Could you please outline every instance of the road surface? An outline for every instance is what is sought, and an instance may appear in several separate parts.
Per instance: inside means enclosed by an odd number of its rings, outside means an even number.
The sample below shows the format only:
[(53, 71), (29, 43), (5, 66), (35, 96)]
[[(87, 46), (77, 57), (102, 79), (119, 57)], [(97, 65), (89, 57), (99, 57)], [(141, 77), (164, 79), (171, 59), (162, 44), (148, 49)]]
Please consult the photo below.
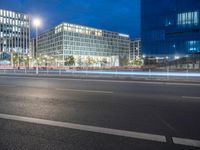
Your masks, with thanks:
[(147, 150), (191, 150), (200, 148), (200, 84), (176, 83), (125, 81), (93, 80), (49, 78), (19, 77), (6, 77), (0, 76), (0, 149), (7, 150), (13, 150), (17, 149), (24, 150), (28, 149), (33, 150), (67, 150), (65, 149), (74, 150)]

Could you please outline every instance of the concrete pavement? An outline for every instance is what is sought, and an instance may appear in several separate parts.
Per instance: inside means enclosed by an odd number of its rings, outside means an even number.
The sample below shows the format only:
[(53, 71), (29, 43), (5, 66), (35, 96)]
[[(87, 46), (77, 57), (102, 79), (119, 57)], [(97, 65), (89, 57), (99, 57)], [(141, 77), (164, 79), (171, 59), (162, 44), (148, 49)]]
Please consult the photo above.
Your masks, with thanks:
[[(198, 84), (150, 82), (132, 82), (97, 80), (87, 80), (77, 79), (75, 80), (65, 79), (33, 78), (19, 77), (0, 77), (0, 112), (3, 116), (10, 115), (6, 118), (0, 117), (0, 128), (1, 132), (0, 145), (4, 149), (85, 149), (89, 150), (96, 149), (138, 149), (191, 149), (197, 149), (200, 138), (200, 122), (199, 118), (200, 110), (200, 96), (199, 92), (200, 86)], [(151, 140), (147, 139), (150, 135), (160, 136), (165, 138), (167, 142), (160, 142), (153, 139)], [(67, 123), (74, 126), (59, 127), (57, 123)], [(91, 127), (95, 130), (83, 130), (83, 127)], [(20, 120), (20, 117), (25, 117), (31, 121)], [(135, 136), (123, 136), (125, 133), (129, 135), (130, 133)], [(34, 119), (40, 119), (36, 125)], [(77, 125), (81, 128), (71, 128)], [(42, 121), (49, 122), (43, 125)], [(184, 146), (184, 143), (188, 143), (188, 146)], [(121, 136), (116, 134), (120, 131)], [(57, 126), (53, 126), (50, 124), (57, 124)], [(143, 138), (138, 137), (144, 134)], [(11, 119), (14, 115), (16, 119)], [(93, 132), (98, 130), (102, 132)], [(112, 132), (113, 134), (105, 133)]]

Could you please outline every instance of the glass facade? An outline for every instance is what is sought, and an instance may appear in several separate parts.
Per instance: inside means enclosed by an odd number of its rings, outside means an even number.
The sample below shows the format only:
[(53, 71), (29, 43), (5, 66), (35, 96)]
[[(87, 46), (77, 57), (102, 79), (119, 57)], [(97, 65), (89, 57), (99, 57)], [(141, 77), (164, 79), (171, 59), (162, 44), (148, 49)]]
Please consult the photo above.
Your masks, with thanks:
[(200, 53), (200, 1), (198, 0), (141, 0), (141, 28), (142, 46), (143, 54), (148, 56), (149, 55), (153, 56), (154, 55), (173, 55), (171, 56), (178, 55), (184, 55), (196, 53)]
[(102, 59), (106, 58), (111, 66), (116, 66), (120, 65), (121, 60), (129, 57), (130, 42), (129, 35), (108, 31), (93, 28), (77, 25), (67, 23), (63, 23), (50, 30), (39, 35), (38, 44), (38, 50), (37, 55), (45, 55), (56, 56), (60, 58), (63, 62), (65, 58), (69, 56), (73, 56), (77, 59), (81, 57), (83, 59), (89, 56), (94, 58), (95, 60)]
[(12, 51), (23, 54), (27, 54), (29, 49), (30, 29), (30, 23), (29, 16), (26, 14), (16, 12), (7, 10), (0, 9), (0, 51), (5, 53), (9, 53)]

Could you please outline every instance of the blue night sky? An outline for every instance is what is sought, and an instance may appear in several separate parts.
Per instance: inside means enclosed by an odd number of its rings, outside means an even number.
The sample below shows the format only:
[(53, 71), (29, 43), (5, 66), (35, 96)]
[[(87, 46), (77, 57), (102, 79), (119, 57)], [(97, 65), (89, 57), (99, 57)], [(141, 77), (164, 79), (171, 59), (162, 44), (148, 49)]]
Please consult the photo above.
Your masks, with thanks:
[(39, 30), (42, 31), (49, 29), (62, 22), (67, 22), (77, 24), (84, 25), (97, 28), (109, 30), (123, 33), (130, 34), (132, 38), (140, 37), (140, 0), (0, 0), (0, 8), (12, 10), (26, 12), (24, 13), (29, 13), (33, 16), (38, 16), (43, 19), (43, 27)]

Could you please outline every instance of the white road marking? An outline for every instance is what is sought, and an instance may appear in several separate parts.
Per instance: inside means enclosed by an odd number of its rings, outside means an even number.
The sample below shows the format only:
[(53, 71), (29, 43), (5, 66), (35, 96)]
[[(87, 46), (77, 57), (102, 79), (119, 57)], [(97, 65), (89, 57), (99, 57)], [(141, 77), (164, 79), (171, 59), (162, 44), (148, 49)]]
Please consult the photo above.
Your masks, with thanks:
[(200, 141), (199, 140), (195, 140), (182, 138), (172, 137), (172, 139), (175, 145), (176, 144), (188, 146), (199, 147), (200, 147)]
[[(0, 114), (0, 119), (2, 119), (18, 121), (36, 124), (46, 125), (50, 126), (59, 127), (84, 131), (98, 133), (112, 135), (118, 136), (131, 138), (143, 140), (153, 141), (157, 142), (166, 143), (167, 141), (165, 136), (161, 135), (151, 134), (139, 132), (129, 131), (115, 129), (99, 127), (94, 126), (77, 124), (65, 122), (56, 121), (41, 119), (28, 117), (16, 116), (17, 115)], [(185, 146), (200, 147), (200, 140), (188, 139), (184, 138), (172, 137), (172, 140), (174, 144), (183, 145)]]
[(111, 91), (102, 91), (88, 90), (84, 90), (72, 89), (68, 89), (56, 88), (57, 91), (65, 91), (78, 92), (91, 93), (98, 93), (109, 94), (113, 94), (113, 92)]
[(166, 140), (165, 136), (160, 135), (152, 134), (137, 132), (129, 131), (114, 129), (100, 127), (85, 125), (71, 123), (56, 121), (47, 120), (34, 118), (18, 116), (14, 115), (2, 114), (0, 114), (0, 118), (2, 119), (19, 121), (24, 122), (32, 123), (36, 124), (47, 125), (52, 126), (65, 128), (78, 130), (91, 132), (104, 134), (113, 135), (119, 136), (132, 138), (137, 139), (147, 140), (151, 141), (162, 142), (162, 143), (166, 142)]
[(183, 99), (199, 99), (200, 101), (200, 97), (196, 97), (188, 96), (182, 96)]
[(0, 85), (0, 87), (10, 87), (14, 88), (18, 86), (12, 85)]
[[(171, 85), (188, 86), (200, 86), (200, 83), (177, 83), (174, 81), (167, 81), (157, 80), (156, 82), (152, 81), (131, 81), (133, 80), (127, 81), (111, 80), (107, 79), (109, 80), (95, 79), (97, 80), (93, 79), (71, 79), (63, 78), (47, 77), (42, 77), (44, 76), (38, 77), (34, 77), (30, 76), (24, 77), (2, 76), (1, 74), (0, 78), (6, 77), (7, 78), (14, 78), (16, 79), (25, 78), (29, 79), (28, 78), (39, 80), (52, 80), (69, 81), (75, 81), (92, 82), (97, 82), (114, 83), (128, 83), (132, 84), (134, 83), (143, 84), (147, 84), (164, 85)], [(172, 83), (173, 82), (175, 83)]]

